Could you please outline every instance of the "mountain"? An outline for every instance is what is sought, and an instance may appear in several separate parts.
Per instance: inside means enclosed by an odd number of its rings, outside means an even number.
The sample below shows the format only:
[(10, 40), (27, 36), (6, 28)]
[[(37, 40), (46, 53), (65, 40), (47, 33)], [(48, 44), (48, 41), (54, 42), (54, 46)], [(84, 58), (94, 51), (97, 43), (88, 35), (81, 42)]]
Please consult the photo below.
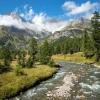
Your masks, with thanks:
[(9, 41), (15, 44), (17, 48), (18, 45), (22, 46), (20, 45), (22, 45), (26, 43), (27, 40), (28, 42), (28, 40), (32, 35), (25, 30), (19, 29), (13, 26), (7, 27), (9, 26), (0, 26), (0, 42), (1, 46), (3, 44), (5, 44)]
[[(40, 40), (47, 37), (47, 36), (51, 34), (52, 33), (45, 30), (38, 31), (34, 29), (33, 30), (31, 26), (30, 28), (31, 22), (29, 22), (25, 20), (17, 14), (15, 13), (11, 13), (7, 15), (1, 16), (0, 17), (2, 17), (3, 21), (2, 21), (1, 20), (0, 27), (0, 45), (5, 44), (10, 41), (10, 42), (15, 44), (17, 48), (18, 47), (21, 47), (26, 46), (28, 41), (29, 41), (30, 38), (34, 36), (36, 39)], [(2, 23), (3, 22), (4, 25), (2, 25)]]
[(40, 31), (37, 32), (32, 30), (26, 29), (20, 29), (13, 26), (0, 26), (0, 44), (4, 44), (8, 41), (13, 41), (11, 42), (15, 43), (16, 46), (20, 46), (18, 45), (22, 46), (26, 45), (26, 44), (29, 40), (30, 38), (34, 36), (36, 39), (40, 40), (44, 38), (47, 38), (45, 37), (49, 35), (47, 34), (52, 34), (49, 32), (44, 30), (39, 32)]
[(79, 20), (68, 22), (70, 23), (59, 31), (54, 32), (49, 38), (50, 39), (57, 39), (64, 36), (67, 37), (80, 37), (84, 34), (84, 30), (90, 28), (91, 27), (90, 24), (90, 20), (82, 18)]
[[(90, 21), (86, 19), (82, 18), (81, 19), (68, 22), (65, 23), (61, 26), (60, 25), (60, 24), (58, 25), (63, 28), (59, 29), (59, 31), (56, 31), (53, 33), (47, 30), (45, 26), (41, 28), (39, 25), (37, 28), (33, 22), (29, 21), (27, 21), (17, 14), (15, 13), (11, 13), (7, 15), (2, 15), (1, 14), (0, 19), (2, 19), (1, 23), (0, 24), (0, 44), (4, 44), (8, 42), (9, 41), (13, 43), (18, 47), (21, 46), (19, 47), (27, 46), (27, 42), (28, 42), (30, 38), (34, 36), (38, 41), (40, 41), (46, 38), (46, 39), (50, 39), (50, 40), (65, 36), (66, 37), (74, 37), (76, 36), (81, 37), (84, 32), (85, 27), (86, 28), (89, 28), (90, 26)], [(54, 20), (52, 20), (51, 23), (54, 23)], [(42, 30), (38, 30), (39, 27)]]

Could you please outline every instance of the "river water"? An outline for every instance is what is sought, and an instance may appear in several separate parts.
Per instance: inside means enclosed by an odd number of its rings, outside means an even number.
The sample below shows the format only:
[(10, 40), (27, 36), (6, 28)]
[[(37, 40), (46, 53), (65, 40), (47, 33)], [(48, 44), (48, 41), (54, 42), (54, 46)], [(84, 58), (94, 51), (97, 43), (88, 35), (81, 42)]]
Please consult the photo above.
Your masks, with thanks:
[(20, 94), (20, 95), (15, 97), (9, 100), (100, 100), (100, 69), (95, 67), (91, 65), (78, 64), (66, 62), (64, 62), (63, 61), (58, 63), (63, 67), (50, 79), (41, 83), (42, 84), (38, 85), (37, 86), (30, 89), (25, 92)]

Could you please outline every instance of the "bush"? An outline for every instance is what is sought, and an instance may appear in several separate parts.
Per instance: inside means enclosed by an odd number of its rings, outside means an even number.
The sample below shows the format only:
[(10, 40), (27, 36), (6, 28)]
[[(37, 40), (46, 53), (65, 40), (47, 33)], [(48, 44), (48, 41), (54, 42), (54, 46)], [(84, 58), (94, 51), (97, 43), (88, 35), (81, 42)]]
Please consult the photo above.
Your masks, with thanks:
[(33, 67), (33, 61), (31, 57), (30, 56), (27, 62), (27, 67), (29, 68)]
[(74, 52), (71, 48), (70, 53), (71, 54), (75, 53)]
[(94, 55), (94, 53), (89, 51), (85, 52), (84, 51), (84, 56), (87, 58), (92, 58)]
[(50, 60), (48, 64), (49, 66), (54, 67), (55, 64), (53, 60)]
[(48, 56), (44, 57), (41, 57), (40, 60), (41, 64), (48, 64), (50, 60), (50, 57)]
[(16, 66), (15, 73), (17, 76), (24, 75), (24, 73), (21, 66), (17, 65)]
[(0, 74), (2, 74), (2, 73), (10, 71), (12, 68), (9, 66), (0, 65)]
[(25, 50), (19, 50), (17, 54), (18, 58), (17, 60), (19, 61), (17, 61), (20, 66), (25, 67), (25, 58), (26, 54)]

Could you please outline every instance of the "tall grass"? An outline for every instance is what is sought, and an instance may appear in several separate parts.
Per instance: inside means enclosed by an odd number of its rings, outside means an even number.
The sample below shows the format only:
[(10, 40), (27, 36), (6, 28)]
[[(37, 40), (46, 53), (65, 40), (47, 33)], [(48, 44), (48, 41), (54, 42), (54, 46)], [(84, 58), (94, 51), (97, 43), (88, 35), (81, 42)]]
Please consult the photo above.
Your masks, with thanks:
[(73, 62), (84, 63), (88, 64), (96, 62), (95, 61), (95, 59), (94, 58), (88, 59), (85, 57), (84, 56), (83, 52), (77, 52), (79, 53), (69, 54), (63, 55), (61, 54), (57, 55), (53, 55), (52, 58), (55, 62), (63, 60), (61, 61), (68, 61)]
[(15, 95), (21, 91), (23, 91), (31, 87), (32, 86), (33, 86), (37, 83), (53, 75), (57, 70), (56, 68), (50, 67), (46, 65), (39, 65), (34, 68), (24, 68), (23, 70), (25, 74), (26, 75), (16, 76), (16, 75), (14, 71), (6, 73), (0, 74), (0, 98), (1, 100), (7, 98), (8, 98)]

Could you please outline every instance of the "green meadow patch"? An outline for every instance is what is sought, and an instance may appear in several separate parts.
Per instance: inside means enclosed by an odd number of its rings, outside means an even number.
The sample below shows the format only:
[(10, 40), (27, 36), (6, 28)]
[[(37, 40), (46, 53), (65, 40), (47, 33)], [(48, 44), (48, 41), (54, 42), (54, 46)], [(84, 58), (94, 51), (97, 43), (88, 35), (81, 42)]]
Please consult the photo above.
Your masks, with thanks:
[[(88, 58), (84, 57), (84, 56), (83, 52), (77, 52), (79, 53), (70, 54), (62, 55), (64, 54), (53, 55), (52, 58), (55, 62), (60, 61), (67, 61), (81, 63), (90, 64), (95, 63), (95, 58), (94, 57), (90, 58)], [(100, 62), (96, 63), (96, 64), (100, 65)]]
[(20, 92), (25, 90), (35, 85), (39, 82), (48, 78), (52, 76), (57, 70), (56, 68), (50, 67), (46, 65), (37, 65), (33, 68), (23, 68), (23, 70), (24, 74), (19, 76), (16, 75), (14, 70), (13, 70), (10, 72), (5, 73), (1, 74), (0, 75), (0, 98), (1, 100), (7, 98), (14, 96)]

